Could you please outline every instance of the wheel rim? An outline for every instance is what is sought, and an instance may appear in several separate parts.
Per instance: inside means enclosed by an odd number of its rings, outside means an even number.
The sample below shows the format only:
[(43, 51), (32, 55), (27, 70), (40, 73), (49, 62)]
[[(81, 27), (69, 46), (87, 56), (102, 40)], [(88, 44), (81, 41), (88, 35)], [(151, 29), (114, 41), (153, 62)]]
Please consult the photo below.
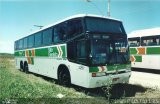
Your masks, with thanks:
[(27, 74), (28, 70), (28, 65), (26, 63), (25, 67), (25, 71)]
[(68, 86), (70, 83), (69, 75), (67, 73), (63, 72), (60, 73), (60, 79), (59, 77), (60, 81), (60, 84), (64, 86)]
[(62, 77), (63, 83), (63, 85), (67, 85), (68, 82), (69, 84), (69, 77), (65, 74), (64, 73)]
[(20, 70), (23, 71), (24, 71), (23, 68), (24, 70), (23, 63), (21, 61), (20, 66)]

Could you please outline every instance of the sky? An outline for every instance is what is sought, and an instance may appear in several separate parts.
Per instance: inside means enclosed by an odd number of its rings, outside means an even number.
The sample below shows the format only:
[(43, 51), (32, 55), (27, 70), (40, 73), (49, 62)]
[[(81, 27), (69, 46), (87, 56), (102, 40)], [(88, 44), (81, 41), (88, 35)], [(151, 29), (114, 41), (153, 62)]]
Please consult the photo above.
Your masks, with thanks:
[[(70, 16), (78, 14), (91, 14), (107, 16), (107, 0), (89, 0), (92, 2), (86, 2), (86, 0), (0, 0), (0, 53), (14, 53), (14, 41), (21, 38), (34, 31), (39, 29), (40, 28), (33, 26), (36, 25), (46, 26), (48, 25), (63, 19)], [(160, 0), (110, 0), (110, 14), (112, 18), (115, 18), (121, 20), (128, 35), (132, 31), (151, 28), (160, 27)]]

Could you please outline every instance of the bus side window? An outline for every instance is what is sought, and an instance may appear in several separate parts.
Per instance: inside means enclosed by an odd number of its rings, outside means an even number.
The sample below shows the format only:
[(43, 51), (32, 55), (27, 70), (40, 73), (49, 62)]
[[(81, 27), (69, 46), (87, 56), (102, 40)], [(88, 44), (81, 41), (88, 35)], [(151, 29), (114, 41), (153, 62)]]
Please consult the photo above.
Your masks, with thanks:
[(47, 29), (43, 31), (43, 40), (42, 38), (43, 42), (43, 45), (48, 45), (52, 43), (52, 28), (48, 28), (50, 29)]
[(55, 27), (54, 30), (54, 42), (56, 43), (60, 42), (60, 40), (58, 32), (58, 27)]
[(142, 46), (147, 46), (145, 45), (150, 46), (154, 46), (159, 44), (157, 38), (158, 40), (158, 36), (148, 36), (146, 37), (142, 37)]
[(26, 38), (28, 37), (24, 38), (24, 45), (23, 43), (25, 49), (26, 47), (27, 49), (27, 44), (28, 38)]
[(40, 46), (41, 46), (42, 42), (42, 36), (41, 32), (37, 33), (35, 35), (35, 47)]
[(157, 45), (160, 45), (160, 35), (156, 37), (157, 43)]
[(137, 43), (138, 44), (134, 43), (129, 43), (130, 47), (135, 47), (140, 45)]
[(129, 38), (128, 40), (130, 48), (131, 47), (135, 47), (140, 45), (140, 38)]
[(160, 43), (159, 42), (159, 38), (156, 38), (157, 45), (159, 45)]
[(15, 43), (15, 50), (18, 50), (19, 45), (17, 40)]
[(32, 36), (29, 36), (28, 41), (28, 48), (32, 48), (34, 45), (34, 35), (30, 35)]
[(67, 45), (67, 55), (69, 60), (74, 61), (76, 60), (76, 45), (74, 41), (70, 41), (72, 42), (68, 42)]
[(146, 46), (146, 42), (147, 44), (146, 40), (142, 40), (141, 42), (141, 46)]
[(16, 50), (16, 40), (14, 43), (14, 50)]
[(153, 37), (150, 42), (150, 45), (157, 45), (158, 41), (157, 43), (156, 37)]
[(77, 50), (76, 48), (77, 52), (77, 61), (85, 63), (86, 61), (86, 43), (85, 45), (86, 41), (84, 40), (79, 40), (81, 41), (77, 41)]
[(72, 21), (68, 21), (67, 26), (67, 34), (68, 34), (67, 38), (69, 39), (73, 37), (78, 34), (82, 33), (82, 24), (81, 20), (70, 20)]
[(23, 40), (22, 38), (19, 42), (19, 49), (23, 49)]
[(66, 30), (66, 23), (65, 22), (61, 24), (56, 26), (54, 29), (54, 42), (56, 43), (61, 42), (65, 40), (66, 40), (67, 33)]

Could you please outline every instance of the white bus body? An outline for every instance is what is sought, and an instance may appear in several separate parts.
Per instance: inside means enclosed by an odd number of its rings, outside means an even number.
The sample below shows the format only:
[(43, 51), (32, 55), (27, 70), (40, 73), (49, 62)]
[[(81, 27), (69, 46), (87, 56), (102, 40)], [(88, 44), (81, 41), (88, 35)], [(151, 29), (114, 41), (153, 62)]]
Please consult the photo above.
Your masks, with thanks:
[(130, 47), (131, 61), (131, 67), (136, 68), (153, 69), (160, 70), (160, 28), (153, 28), (151, 29), (147, 29), (135, 31), (131, 32), (128, 36), (128, 39)]
[[(129, 58), (128, 49), (127, 37), (123, 28), (122, 22), (114, 19), (109, 19), (105, 17), (89, 15), (77, 15), (72, 17), (71, 17), (56, 23), (48, 26), (30, 34), (27, 36), (16, 41), (15, 44), (15, 55), (16, 65), (17, 69), (21, 69), (26, 72), (27, 71), (46, 76), (51, 78), (58, 79), (62, 84), (66, 84), (70, 83), (87, 88), (92, 88), (104, 86), (107, 82), (107, 81), (111, 80), (113, 84), (120, 83), (128, 83), (131, 74)], [(101, 25), (95, 21), (96, 19), (100, 22), (104, 23), (103, 25), (106, 25), (105, 22), (109, 22), (112, 26), (112, 22), (117, 26), (121, 27), (121, 30), (117, 30), (113, 28), (113, 34), (111, 30), (107, 33), (103, 26), (104, 30), (102, 32), (94, 26), (92, 25)], [(122, 49), (122, 46), (127, 51), (120, 53), (116, 53), (118, 49)], [(110, 29), (109, 25), (105, 29)], [(110, 59), (107, 59), (107, 56), (110, 56)], [(115, 33), (118, 32), (123, 32), (124, 33)], [(95, 24), (92, 24), (93, 22), (94, 20)], [(108, 43), (105, 43), (107, 39)], [(106, 47), (100, 47), (104, 45)], [(117, 58), (121, 56), (123, 58)], [(92, 44), (98, 44), (96, 45)]]

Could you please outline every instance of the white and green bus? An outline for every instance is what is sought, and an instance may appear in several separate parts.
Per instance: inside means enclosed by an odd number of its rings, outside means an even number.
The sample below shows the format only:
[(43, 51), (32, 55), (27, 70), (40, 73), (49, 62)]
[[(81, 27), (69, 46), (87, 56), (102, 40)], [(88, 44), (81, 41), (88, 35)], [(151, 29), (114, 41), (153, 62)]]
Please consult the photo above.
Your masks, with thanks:
[(137, 68), (150, 69), (160, 70), (160, 28), (150, 28), (152, 29), (147, 29), (134, 31), (132, 32), (128, 35), (128, 39), (130, 47), (131, 61), (131, 65), (133, 68)]
[(121, 21), (100, 16), (92, 15), (79, 14), (65, 19), (56, 23), (51, 25), (32, 33), (25, 37), (15, 41), (15, 60), (17, 69), (21, 69), (25, 72), (31, 72), (52, 78), (58, 79), (59, 83), (67, 86), (71, 84), (81, 86), (87, 88), (93, 88), (100, 87), (110, 79), (113, 84), (122, 83), (128, 83), (131, 73), (131, 69), (128, 43), (127, 36)]

